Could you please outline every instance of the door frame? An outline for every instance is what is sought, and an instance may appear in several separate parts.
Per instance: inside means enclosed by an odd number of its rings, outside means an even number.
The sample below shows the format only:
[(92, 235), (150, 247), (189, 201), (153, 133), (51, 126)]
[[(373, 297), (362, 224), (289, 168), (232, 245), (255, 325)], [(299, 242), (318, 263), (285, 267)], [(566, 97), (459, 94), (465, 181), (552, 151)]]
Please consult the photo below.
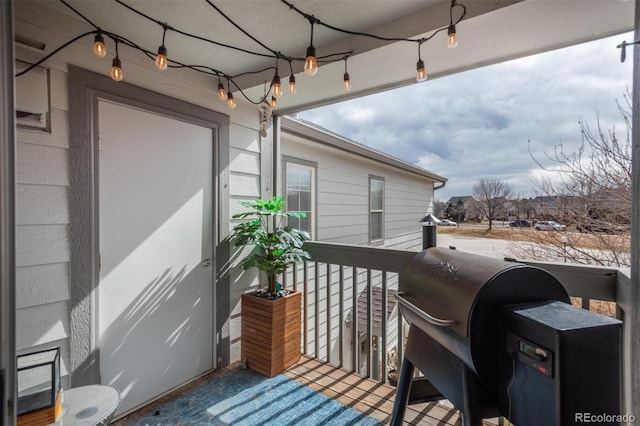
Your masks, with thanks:
[(70, 301), (70, 383), (72, 387), (99, 383), (100, 362), (97, 327), (97, 293), (99, 282), (99, 188), (98, 129), (98, 99), (108, 100), (214, 130), (212, 205), (215, 220), (213, 224), (213, 325), (213, 368), (229, 365), (228, 337), (224, 332), (229, 315), (229, 299), (230, 279), (229, 272), (230, 246), (228, 242), (229, 227), (229, 116), (130, 84), (114, 81), (107, 77), (73, 66), (69, 66), (69, 95), (70, 215), (71, 262), (70, 269), (71, 284)]

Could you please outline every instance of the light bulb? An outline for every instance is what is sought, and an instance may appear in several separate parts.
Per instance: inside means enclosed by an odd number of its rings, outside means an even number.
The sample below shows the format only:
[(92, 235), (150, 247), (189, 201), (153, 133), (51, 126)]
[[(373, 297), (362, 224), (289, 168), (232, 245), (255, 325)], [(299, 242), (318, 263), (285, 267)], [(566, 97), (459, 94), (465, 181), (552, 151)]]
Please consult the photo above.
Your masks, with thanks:
[(123, 79), (123, 75), (121, 62), (119, 58), (117, 56), (113, 59), (111, 72), (110, 74), (111, 78), (115, 81), (120, 81)]
[(451, 24), (448, 28), (448, 48), (454, 48), (458, 45), (458, 41), (457, 36), (455, 25)]
[(158, 49), (157, 55), (155, 61), (157, 68), (161, 70), (165, 70), (167, 67), (167, 50), (165, 46), (161, 45)]
[(316, 75), (318, 69), (317, 65), (316, 52), (315, 48), (313, 46), (309, 46), (307, 49), (306, 59), (304, 67), (306, 73), (310, 76)]
[(280, 77), (276, 74), (273, 79), (272, 82), (272, 93), (274, 97), (279, 98), (282, 96), (283, 92), (282, 90)]
[(99, 57), (105, 57), (107, 53), (106, 47), (105, 45), (103, 36), (99, 33), (95, 35), (93, 49), (95, 55)]
[(426, 71), (425, 66), (423, 60), (420, 59), (417, 63), (417, 69), (416, 80), (417, 82), (421, 82), (426, 81), (428, 77)]
[(272, 96), (270, 105), (271, 105), (272, 110), (276, 109), (277, 107), (277, 99), (273, 96)]
[(227, 100), (227, 94), (225, 89), (221, 82), (218, 85), (218, 89), (217, 91), (219, 99), (223, 101)]
[(289, 79), (289, 91), (291, 94), (295, 94), (297, 90), (296, 85), (296, 80), (294, 75), (291, 75)]
[(227, 96), (227, 102), (228, 106), (232, 109), (235, 109), (236, 107), (236, 103), (232, 93), (228, 91)]
[(343, 78), (344, 84), (344, 88), (346, 91), (350, 91), (351, 89), (351, 85), (350, 78), (348, 73), (345, 73)]

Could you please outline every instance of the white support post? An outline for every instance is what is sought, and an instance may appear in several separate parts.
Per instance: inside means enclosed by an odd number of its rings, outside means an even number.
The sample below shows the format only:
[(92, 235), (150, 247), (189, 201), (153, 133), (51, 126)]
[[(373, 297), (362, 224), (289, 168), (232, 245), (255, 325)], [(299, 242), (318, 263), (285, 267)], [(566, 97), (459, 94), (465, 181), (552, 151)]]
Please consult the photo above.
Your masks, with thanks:
[(13, 1), (0, 1), (0, 94), (0, 165), (0, 405), (0, 425), (12, 426), (16, 424), (15, 406), (16, 402), (16, 392), (15, 385), (16, 369), (15, 358), (16, 354), (15, 343), (15, 121), (14, 62)]
[[(640, 415), (640, 74), (640, 45), (634, 44), (633, 82), (632, 153), (632, 206), (631, 255), (631, 310), (630, 315), (631, 329), (631, 407), (627, 407), (636, 416)], [(634, 41), (640, 40), (640, 0), (635, 0), (635, 28)]]

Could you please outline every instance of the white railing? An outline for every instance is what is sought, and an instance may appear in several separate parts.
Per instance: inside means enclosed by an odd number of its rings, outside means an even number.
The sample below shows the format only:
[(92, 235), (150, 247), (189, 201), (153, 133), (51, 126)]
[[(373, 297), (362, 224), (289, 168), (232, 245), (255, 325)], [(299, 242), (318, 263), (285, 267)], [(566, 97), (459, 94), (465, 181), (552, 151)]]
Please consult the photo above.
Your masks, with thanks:
[[(285, 285), (303, 291), (303, 350), (305, 354), (381, 381), (386, 382), (387, 352), (392, 345), (396, 347), (398, 360), (402, 359), (404, 323), (392, 293), (397, 290), (398, 275), (417, 252), (364, 246), (316, 242), (309, 242), (304, 246), (310, 253), (313, 260), (289, 270), (285, 277)], [(522, 262), (548, 271), (560, 281), (571, 296), (581, 298), (583, 308), (588, 309), (593, 301), (615, 302), (615, 316), (623, 322), (623, 408), (630, 408), (630, 368), (631, 352), (629, 323), (631, 282), (627, 273), (613, 268), (595, 267), (562, 263)], [(391, 316), (388, 307), (396, 306)]]

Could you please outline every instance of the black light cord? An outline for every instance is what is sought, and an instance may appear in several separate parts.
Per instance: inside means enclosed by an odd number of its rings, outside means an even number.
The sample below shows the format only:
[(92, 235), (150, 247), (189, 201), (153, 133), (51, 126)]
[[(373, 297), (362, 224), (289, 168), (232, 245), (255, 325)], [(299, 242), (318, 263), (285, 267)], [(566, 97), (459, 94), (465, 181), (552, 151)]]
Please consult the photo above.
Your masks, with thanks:
[(38, 66), (56, 54), (60, 51), (65, 48), (86, 36), (93, 34), (97, 34), (97, 31), (89, 31), (75, 37), (45, 56), (25, 69), (15, 74), (15, 77), (19, 77), (25, 74)]
[[(167, 31), (171, 30), (181, 35), (222, 47), (261, 57), (288, 60), (293, 76), (292, 61), (305, 61), (306, 58), (288, 56), (267, 46), (236, 23), (210, 0), (204, 0), (222, 16), (237, 29), (270, 53), (257, 52), (219, 42), (175, 28), (150, 16), (121, 0), (114, 0), (115, 2), (142, 17), (162, 27), (163, 29), (162, 45), (164, 45)], [(86, 16), (64, 0), (58, 0), (95, 29), (78, 36), (67, 42), (24, 70), (16, 74), (16, 78), (23, 75), (44, 62), (68, 46), (90, 34), (103, 34), (115, 41), (117, 57), (118, 43), (124, 44), (141, 52), (151, 60), (155, 60), (156, 53), (144, 48), (120, 35), (103, 30)], [(419, 53), (421, 45), (448, 27), (440, 28), (427, 37), (418, 39), (394, 37), (384, 37), (373, 34), (348, 30), (328, 24), (302, 11), (286, 0), (280, 1), (309, 21), (311, 25), (311, 45), (313, 45), (314, 25), (318, 24), (335, 31), (346, 34), (367, 37), (384, 41), (409, 42), (418, 43)], [(233, 79), (247, 75), (263, 73), (276, 67), (267, 67), (261, 70), (245, 72), (232, 76), (209, 66), (193, 64), (189, 65), (174, 60), (170, 60), (169, 68), (187, 68), (220, 78), (222, 76), (228, 80), (228, 85), (233, 84), (246, 100), (254, 104), (260, 104), (266, 99), (266, 95), (257, 102), (251, 101)], [(316, 58), (318, 62), (329, 63), (344, 60), (354, 53), (353, 51), (326, 54)], [(464, 17), (466, 13), (466, 7), (452, 0), (450, 11), (450, 22), (453, 22), (453, 8), (462, 7), (462, 14), (455, 23), (459, 23)], [(623, 52), (623, 62), (625, 53), (624, 46), (637, 43), (622, 43)]]
[(241, 27), (221, 10), (216, 6), (209, 0), (204, 0), (213, 8), (223, 17), (236, 28), (252, 40), (265, 49), (269, 51), (274, 55), (278, 55), (278, 52), (271, 48), (267, 46), (248, 32)]
[(616, 46), (616, 47), (621, 49), (621, 63), (624, 63), (626, 59), (626, 47), (631, 45), (640, 44), (640, 40), (635, 40), (637, 41), (629, 42), (623, 41), (622, 43)]
[[(366, 37), (382, 41), (403, 42), (410, 42), (419, 43), (427, 41), (434, 37), (438, 33), (448, 28), (445, 27), (437, 30), (427, 38), (419, 38), (421, 39), (398, 37), (386, 37), (368, 33), (348, 30), (331, 25), (318, 19), (314, 16), (306, 13), (295, 6), (287, 0), (282, 0), (280, 1), (312, 23), (321, 25), (332, 30), (346, 34)], [(454, 7), (461, 7), (463, 12), (458, 20), (453, 24), (458, 24), (463, 19), (466, 14), (466, 6), (459, 4), (453, 0), (450, 10), (450, 18), (453, 23), (453, 19), (452, 15)], [(312, 26), (312, 38), (313, 36), (313, 25)]]

